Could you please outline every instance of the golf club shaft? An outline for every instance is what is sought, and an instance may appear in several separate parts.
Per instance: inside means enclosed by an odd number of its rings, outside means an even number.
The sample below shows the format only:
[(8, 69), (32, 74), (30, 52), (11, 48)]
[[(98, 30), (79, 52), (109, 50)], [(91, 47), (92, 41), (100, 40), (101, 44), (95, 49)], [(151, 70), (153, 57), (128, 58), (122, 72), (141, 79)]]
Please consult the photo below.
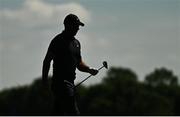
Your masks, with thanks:
[[(89, 75), (89, 76), (79, 83), (74, 87), (77, 87), (85, 81), (90, 77), (93, 75)], [(98, 71), (104, 67), (105, 66), (103, 66), (99, 68)]]
[(89, 76), (79, 83), (74, 87), (77, 87), (90, 77), (93, 75), (89, 75)]
[(98, 71), (104, 67), (105, 66), (103, 66), (99, 68)]

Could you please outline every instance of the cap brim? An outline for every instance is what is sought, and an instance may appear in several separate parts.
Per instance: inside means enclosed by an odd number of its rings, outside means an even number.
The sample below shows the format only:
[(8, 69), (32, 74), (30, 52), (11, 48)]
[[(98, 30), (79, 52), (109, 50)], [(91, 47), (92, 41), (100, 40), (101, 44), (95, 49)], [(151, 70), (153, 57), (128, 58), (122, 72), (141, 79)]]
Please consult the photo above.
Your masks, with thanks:
[(80, 22), (79, 23), (80, 26), (84, 26), (84, 23)]

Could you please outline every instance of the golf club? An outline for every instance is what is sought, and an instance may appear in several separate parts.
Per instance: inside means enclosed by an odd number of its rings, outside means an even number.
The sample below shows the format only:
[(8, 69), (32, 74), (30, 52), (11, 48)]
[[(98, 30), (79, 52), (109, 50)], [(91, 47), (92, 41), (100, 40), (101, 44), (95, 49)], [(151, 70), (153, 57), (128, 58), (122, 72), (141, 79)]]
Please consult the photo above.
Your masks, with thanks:
[[(98, 71), (101, 70), (104, 66), (107, 70), (108, 69), (108, 65), (106, 61), (103, 61), (103, 66), (98, 69)], [(89, 75), (89, 76), (76, 85), (75, 87), (77, 87), (85, 81), (92, 76), (94, 75)]]

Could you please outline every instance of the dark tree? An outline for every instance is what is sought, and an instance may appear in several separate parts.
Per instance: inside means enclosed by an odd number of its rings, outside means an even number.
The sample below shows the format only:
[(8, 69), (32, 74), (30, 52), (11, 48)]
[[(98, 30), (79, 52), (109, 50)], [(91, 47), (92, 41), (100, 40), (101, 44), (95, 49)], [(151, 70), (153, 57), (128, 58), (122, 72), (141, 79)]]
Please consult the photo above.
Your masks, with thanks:
[(171, 86), (169, 85), (173, 86), (177, 86), (178, 84), (178, 80), (177, 76), (174, 75), (172, 71), (165, 68), (161, 68), (157, 69), (154, 69), (156, 70), (146, 76), (145, 79), (145, 83), (146, 83), (154, 87), (161, 85), (164, 85)]
[[(151, 73), (147, 75), (145, 81), (143, 82), (138, 81), (138, 78), (135, 72), (130, 69), (124, 68), (117, 68), (113, 67), (108, 70), (107, 75), (103, 79), (101, 83), (89, 86), (85, 86), (81, 85), (77, 89), (77, 94), (78, 104), (82, 115), (102, 115), (100, 116), (109, 115), (111, 116), (116, 115), (134, 115), (138, 116), (143, 115), (176, 115), (180, 115), (180, 100), (180, 88), (177, 78), (172, 71), (165, 68), (156, 69)], [(49, 88), (45, 89), (43, 88), (41, 78), (37, 78), (33, 83), (29, 85), (11, 88), (4, 90), (0, 92), (0, 115), (25, 115), (23, 116), (30, 115), (52, 115), (53, 96)], [(51, 80), (48, 81), (51, 82)]]

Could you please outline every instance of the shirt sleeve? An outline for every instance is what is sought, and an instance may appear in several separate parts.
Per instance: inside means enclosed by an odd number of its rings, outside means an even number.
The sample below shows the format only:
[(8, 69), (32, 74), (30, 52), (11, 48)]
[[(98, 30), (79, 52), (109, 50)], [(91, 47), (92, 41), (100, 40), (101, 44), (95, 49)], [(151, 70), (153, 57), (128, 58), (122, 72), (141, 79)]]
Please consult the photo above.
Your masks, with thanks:
[(82, 58), (81, 55), (81, 45), (79, 41), (77, 40), (79, 48), (79, 58), (80, 62)]
[(50, 43), (48, 49), (48, 51), (53, 53), (54, 55), (55, 52), (54, 47), (55, 49), (56, 44), (55, 46), (55, 40), (53, 39)]

